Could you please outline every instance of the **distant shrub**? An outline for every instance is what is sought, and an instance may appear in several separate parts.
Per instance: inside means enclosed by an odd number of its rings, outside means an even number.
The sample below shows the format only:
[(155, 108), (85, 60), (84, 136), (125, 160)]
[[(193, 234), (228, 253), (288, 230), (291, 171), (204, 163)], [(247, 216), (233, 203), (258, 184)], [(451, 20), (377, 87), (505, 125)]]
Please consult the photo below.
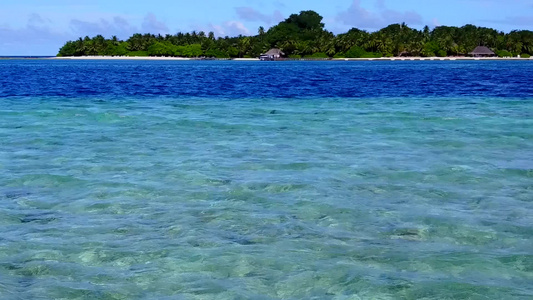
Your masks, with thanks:
[(525, 54), (521, 54), (520, 57), (523, 58), (528, 58), (532, 57), (528, 54), (524, 53)]
[(300, 59), (301, 57), (301, 55), (297, 55), (293, 54), (288, 56), (290, 58), (296, 59)]
[(424, 44), (424, 46), (421, 52), (421, 55), (427, 57), (432, 57), (436, 56), (437, 53), (438, 55), (439, 50), (441, 50), (439, 46), (436, 42), (432, 41)]
[(122, 42), (121, 44), (116, 47), (113, 48), (111, 52), (111, 55), (116, 56), (122, 56), (127, 55), (129, 51), (127, 50), (128, 44), (127, 42)]
[(334, 55), (334, 58), (346, 58), (345, 53), (338, 53)]
[(125, 55), (129, 56), (136, 57), (146, 56), (149, 56), (147, 51), (131, 51), (133, 52), (129, 52)]
[(229, 55), (226, 53), (217, 49), (210, 49), (206, 51), (205, 54), (206, 57), (215, 58), (229, 58)]
[(378, 52), (378, 53), (371, 52), (367, 52), (361, 57), (364, 58), (381, 58), (382, 56), (382, 54)]
[(174, 56), (174, 54), (176, 46), (168, 42), (156, 42), (149, 46), (147, 51), (150, 56)]
[[(231, 57), (238, 57), (239, 54), (239, 50), (235, 47), (229, 47), (227, 51), (228, 55)], [(200, 46), (200, 52), (201, 50), (201, 46), (199, 43), (198, 46)], [(191, 45), (189, 46), (193, 46), (195, 45)], [(190, 55), (189, 57), (191, 57)]]
[(511, 57), (513, 56), (512, 53), (506, 50), (498, 50), (496, 53), (498, 57)]
[[(175, 56), (184, 57), (198, 57), (203, 55), (204, 54), (201, 48), (201, 44), (189, 44), (191, 45), (181, 46), (176, 46), (174, 49), (174, 54)], [(230, 50), (235, 47), (230, 47), (230, 49), (228, 49), (228, 53), (231, 57), (233, 55), (230, 55), (235, 53), (230, 53)], [(238, 50), (237, 53), (238, 55)]]
[[(378, 53), (372, 52), (368, 52), (361, 48), (362, 47), (355, 46), (351, 48), (343, 55), (343, 57), (350, 58), (379, 58), (383, 56), (382, 53), (376, 52)], [(389, 55), (392, 56), (392, 54)], [(338, 55), (334, 56), (337, 57), (337, 56)]]
[(445, 57), (447, 56), (447, 52), (444, 50), (439, 50), (436, 54), (437, 57)]
[(350, 58), (361, 58), (368, 53), (365, 50), (360, 47), (356, 46), (352, 46), (345, 54), (345, 57)]
[(319, 53), (315, 53), (311, 55), (305, 56), (307, 58), (329, 58), (329, 56), (327, 54), (322, 52), (317, 52)]
[(67, 56), (75, 56), (77, 51), (75, 43), (71, 41), (69, 41), (62, 47), (57, 55), (58, 57)]

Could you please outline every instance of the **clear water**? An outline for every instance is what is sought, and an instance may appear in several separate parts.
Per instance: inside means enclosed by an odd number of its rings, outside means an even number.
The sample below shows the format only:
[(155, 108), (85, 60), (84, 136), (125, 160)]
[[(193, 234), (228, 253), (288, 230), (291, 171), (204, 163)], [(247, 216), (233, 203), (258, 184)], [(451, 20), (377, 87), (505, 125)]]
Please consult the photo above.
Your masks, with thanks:
[[(0, 299), (532, 299), (533, 293), (533, 92), (527, 82), (533, 64), (504, 62), (316, 63), (159, 62), (82, 62), (11, 61), (0, 64)], [(482, 75), (486, 78), (449, 85), (456, 77), (469, 78)], [(383, 80), (357, 80), (363, 71)], [(430, 86), (428, 76), (437, 72), (440, 77)]]

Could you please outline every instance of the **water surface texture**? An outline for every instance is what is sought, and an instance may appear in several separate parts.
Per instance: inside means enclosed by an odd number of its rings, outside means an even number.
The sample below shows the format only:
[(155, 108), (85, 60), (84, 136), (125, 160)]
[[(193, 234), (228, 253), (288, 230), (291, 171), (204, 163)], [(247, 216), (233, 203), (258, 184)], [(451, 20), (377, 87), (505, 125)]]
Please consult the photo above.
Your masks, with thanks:
[(315, 63), (193, 62), (67, 62), (39, 61), (0, 61), (0, 299), (531, 299), (533, 295), (533, 119), (532, 62), (327, 62)]
[(286, 98), (336, 98), (401, 97), (465, 97), (470, 96), (489, 97), (533, 97), (533, 61), (386, 61), (338, 62), (280, 62), (188, 61), (182, 62), (170, 61), (62, 61), (30, 60), (14, 62), (0, 60), (0, 96), (54, 96), (79, 97), (83, 96), (132, 97), (152, 97), (157, 96), (229, 99)]

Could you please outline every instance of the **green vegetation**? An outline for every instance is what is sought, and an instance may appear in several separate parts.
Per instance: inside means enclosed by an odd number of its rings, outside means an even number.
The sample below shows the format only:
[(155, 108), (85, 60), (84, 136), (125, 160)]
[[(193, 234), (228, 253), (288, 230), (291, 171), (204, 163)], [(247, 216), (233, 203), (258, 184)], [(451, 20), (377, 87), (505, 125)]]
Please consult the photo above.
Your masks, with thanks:
[(496, 51), (497, 56), (500, 57), (511, 57), (513, 56), (512, 53), (506, 50), (500, 50)]
[(207, 33), (203, 32), (179, 33), (172, 35), (135, 34), (126, 41), (119, 40), (116, 36), (106, 40), (102, 35), (91, 38), (87, 37), (67, 42), (60, 50), (57, 56), (88, 56), (95, 55), (118, 56), (166, 56), (232, 58), (257, 57), (271, 48), (280, 48), (289, 58), (367, 58), (401, 56), (437, 56), (441, 57), (466, 55), (478, 45), (486, 46), (494, 50), (500, 57), (517, 56), (526, 57), (533, 54), (533, 32), (525, 30), (521, 31), (513, 31), (507, 34), (490, 28), (467, 25), (460, 27), (438, 26), (431, 31), (427, 25), (423, 30), (412, 29), (405, 24), (392, 24), (378, 31), (370, 33), (366, 31), (354, 28), (345, 33), (336, 35), (324, 29), (321, 16), (313, 11), (304, 11), (293, 15), (266, 31), (261, 26), (256, 36), (221, 37), (216, 38), (213, 32)]
[(318, 53), (314, 53), (311, 55), (306, 55), (305, 58), (323, 59), (328, 59), (329, 57), (326, 53), (320, 52), (316, 52)]

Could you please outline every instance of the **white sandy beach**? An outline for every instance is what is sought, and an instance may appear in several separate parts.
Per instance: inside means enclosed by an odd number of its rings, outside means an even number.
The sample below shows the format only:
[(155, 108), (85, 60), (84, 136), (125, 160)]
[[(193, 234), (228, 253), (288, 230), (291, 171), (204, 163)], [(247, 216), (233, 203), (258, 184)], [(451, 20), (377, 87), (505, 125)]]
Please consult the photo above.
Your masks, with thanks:
[(196, 60), (196, 58), (174, 57), (144, 57), (124, 56), (74, 56), (70, 57), (52, 57), (48, 59), (61, 60), (177, 60), (181, 61), (188, 60)]
[(515, 58), (507, 57), (503, 58), (497, 57), (469, 57), (463, 56), (465, 57), (393, 57), (371, 58), (334, 58), (331, 60), (342, 61), (384, 61), (382, 60), (389, 61), (446, 61), (467, 60), (533, 60), (533, 58), (521, 58), (513, 57)]
[[(489, 60), (517, 60), (522, 61), (533, 60), (533, 58), (511, 58), (489, 57), (383, 57), (381, 58), (339, 58), (325, 59), (322, 61), (445, 61), (468, 60), (478, 60), (482, 61)], [(178, 61), (201, 60), (210, 60), (203, 58), (169, 57), (142, 57), (120, 56), (79, 56), (77, 57), (53, 57), (47, 59), (62, 60), (141, 60), (164, 61)], [(235, 58), (231, 59), (213, 59), (216, 60), (250, 61), (259, 61), (259, 58)], [(295, 59), (293, 60), (311, 61), (321, 61), (323, 60), (301, 58), (303, 59)], [(292, 60), (294, 59), (287, 59)]]
[[(52, 57), (48, 59), (69, 60), (175, 60), (179, 61), (198, 60), (211, 60), (208, 58), (198, 58), (176, 57), (144, 57), (122, 56), (79, 56), (75, 57)], [(213, 59), (216, 60), (224, 60), (245, 61), (259, 61), (259, 58), (235, 58), (231, 59)]]

